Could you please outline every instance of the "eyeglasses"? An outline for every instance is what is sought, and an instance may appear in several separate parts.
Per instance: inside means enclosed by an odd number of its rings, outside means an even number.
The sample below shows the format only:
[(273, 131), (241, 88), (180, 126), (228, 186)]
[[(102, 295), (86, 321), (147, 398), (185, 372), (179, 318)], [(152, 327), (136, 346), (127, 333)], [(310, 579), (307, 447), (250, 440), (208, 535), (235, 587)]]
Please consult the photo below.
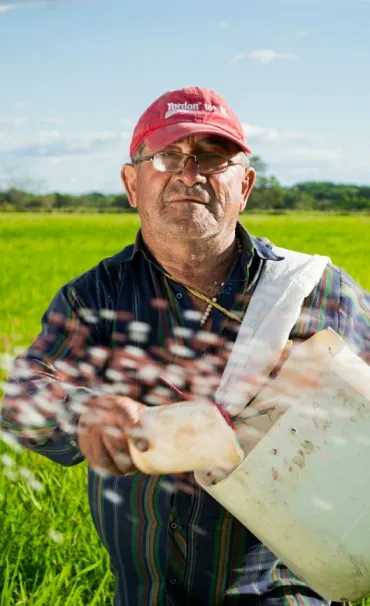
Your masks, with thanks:
[(154, 169), (160, 172), (180, 173), (184, 170), (189, 158), (193, 159), (197, 167), (200, 174), (204, 175), (221, 173), (226, 171), (229, 166), (238, 165), (245, 165), (241, 162), (234, 162), (229, 157), (216, 153), (206, 152), (195, 155), (172, 151), (166, 151), (156, 153), (151, 156), (147, 156), (139, 158), (133, 161), (133, 164), (139, 163), (147, 161), (152, 161)]

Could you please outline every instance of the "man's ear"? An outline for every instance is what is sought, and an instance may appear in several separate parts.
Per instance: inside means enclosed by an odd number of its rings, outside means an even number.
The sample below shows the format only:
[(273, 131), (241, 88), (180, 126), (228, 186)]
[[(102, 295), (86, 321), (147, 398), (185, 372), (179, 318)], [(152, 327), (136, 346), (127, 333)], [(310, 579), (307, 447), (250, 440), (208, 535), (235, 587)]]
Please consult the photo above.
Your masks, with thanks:
[(126, 163), (121, 170), (121, 179), (128, 198), (129, 203), (132, 208), (137, 208), (137, 173), (136, 168), (132, 164)]
[(241, 194), (240, 213), (244, 210), (247, 204), (249, 196), (254, 186), (256, 178), (256, 171), (252, 168), (247, 168), (242, 182)]

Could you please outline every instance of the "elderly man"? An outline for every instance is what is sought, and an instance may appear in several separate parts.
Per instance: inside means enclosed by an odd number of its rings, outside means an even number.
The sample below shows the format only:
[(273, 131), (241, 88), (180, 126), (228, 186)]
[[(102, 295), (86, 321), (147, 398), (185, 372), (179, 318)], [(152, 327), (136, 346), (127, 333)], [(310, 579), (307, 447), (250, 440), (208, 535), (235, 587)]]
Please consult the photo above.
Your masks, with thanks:
[[(213, 91), (195, 86), (165, 93), (144, 112), (134, 130), (130, 151), (131, 161), (122, 167), (121, 177), (131, 206), (138, 210), (142, 224), (135, 243), (63, 286), (42, 318), (42, 332), (24, 355), (16, 360), (10, 381), (12, 385), (2, 407), (4, 424), (27, 447), (63, 465), (74, 465), (85, 459), (89, 465), (89, 498), (94, 524), (109, 554), (116, 581), (115, 606), (145, 605), (150, 606), (281, 604), (320, 604), (327, 603), (296, 576), (227, 511), (192, 481), (192, 475), (151, 476), (136, 471), (128, 454), (127, 439), (144, 406), (184, 399), (178, 388), (196, 396), (200, 376), (216, 391), (232, 344), (267, 263), (277, 264), (285, 261), (268, 241), (252, 237), (238, 222), (238, 214), (245, 209), (255, 181), (255, 170), (249, 166), (250, 150), (239, 121), (224, 99)], [(365, 358), (370, 350), (365, 338), (370, 298), (343, 270), (328, 263), (302, 305), (300, 316), (290, 331), (290, 339), (307, 339), (322, 328), (331, 327)], [(136, 435), (138, 448), (147, 449), (145, 436)]]

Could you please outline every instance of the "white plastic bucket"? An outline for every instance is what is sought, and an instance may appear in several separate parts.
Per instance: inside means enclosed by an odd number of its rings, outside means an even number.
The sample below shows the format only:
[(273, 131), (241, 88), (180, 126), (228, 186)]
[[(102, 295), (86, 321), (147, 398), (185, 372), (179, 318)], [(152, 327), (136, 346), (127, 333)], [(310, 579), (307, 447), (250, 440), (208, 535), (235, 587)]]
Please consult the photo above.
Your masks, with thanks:
[(347, 348), (343, 340), (331, 330), (325, 330), (295, 348), (277, 378), (263, 389), (251, 407), (245, 408), (246, 423), (238, 423), (237, 431), (246, 455), (239, 467), (222, 480), (198, 471), (194, 474), (199, 484), (248, 528), (278, 557), (313, 589), (330, 601), (358, 601), (370, 593), (370, 368)]
[(129, 439), (129, 450), (134, 463), (142, 472), (150, 474), (157, 474), (178, 473), (216, 468), (230, 471), (239, 465), (245, 455), (239, 445), (234, 431), (227, 423), (215, 405), (203, 402), (185, 401), (170, 405), (158, 406), (144, 410), (140, 416), (141, 430), (142, 434), (149, 442), (149, 449), (145, 453), (138, 450), (133, 441)]

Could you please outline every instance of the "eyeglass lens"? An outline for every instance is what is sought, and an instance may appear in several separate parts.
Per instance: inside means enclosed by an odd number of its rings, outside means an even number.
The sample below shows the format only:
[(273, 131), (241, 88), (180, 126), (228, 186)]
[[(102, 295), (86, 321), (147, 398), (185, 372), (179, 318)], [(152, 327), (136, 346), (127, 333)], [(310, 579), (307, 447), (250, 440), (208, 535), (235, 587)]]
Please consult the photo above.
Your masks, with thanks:
[[(153, 156), (153, 168), (162, 172), (181, 172), (184, 168), (189, 158), (188, 154), (183, 154), (176, 152), (159, 152)], [(195, 156), (199, 172), (204, 174), (214, 172), (226, 170), (229, 165), (228, 159), (221, 155), (213, 153), (202, 153)]]

